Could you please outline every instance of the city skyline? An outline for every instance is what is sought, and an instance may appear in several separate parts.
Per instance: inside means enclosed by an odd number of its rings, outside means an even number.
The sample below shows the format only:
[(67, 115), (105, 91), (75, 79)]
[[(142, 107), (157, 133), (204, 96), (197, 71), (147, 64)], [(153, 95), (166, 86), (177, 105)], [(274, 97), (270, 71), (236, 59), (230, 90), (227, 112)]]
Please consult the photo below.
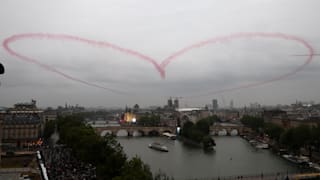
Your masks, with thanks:
[[(274, 108), (274, 109), (287, 107), (297, 105), (301, 105), (307, 107), (314, 105), (319, 105), (320, 103), (312, 100), (308, 101), (302, 101), (296, 100), (290, 103), (286, 104), (265, 104), (257, 102), (250, 102), (247, 104), (237, 106), (233, 99), (227, 102), (225, 99), (221, 99), (221, 102), (214, 98), (211, 103), (209, 102), (204, 102), (201, 104), (188, 104), (179, 98), (178, 106), (174, 106), (173, 103), (171, 107), (169, 104), (169, 100), (171, 97), (157, 104), (147, 104), (127, 103), (123, 105), (115, 106), (111, 106), (97, 105), (87, 106), (80, 104), (73, 104), (68, 102), (62, 103), (55, 105), (54, 104), (44, 105), (33, 99), (24, 101), (19, 101), (7, 106), (0, 106), (0, 108), (4, 108), (4, 109), (12, 107), (17, 104), (29, 104), (33, 102), (33, 101), (37, 103), (37, 106), (41, 109), (52, 109), (67, 108), (65, 109), (72, 108), (79, 108), (83, 109), (84, 108), (89, 110), (96, 109), (103, 109), (107, 110), (120, 109), (126, 110), (127, 109), (134, 109), (137, 104), (140, 109), (153, 109), (160, 108), (164, 109), (171, 108), (177, 109), (182, 108), (180, 109), (189, 108), (209, 108), (209, 110), (213, 110), (236, 109), (249, 108), (257, 109), (261, 109), (268, 108), (266, 109)], [(212, 105), (217, 105), (215, 107)], [(215, 99), (216, 100), (216, 104), (215, 103)]]
[[(255, 102), (265, 105), (291, 104), (298, 100), (320, 102), (318, 94), (320, 87), (318, 80), (319, 74), (319, 56), (312, 57), (312, 61), (295, 73), (291, 73), (305, 63), (309, 50), (297, 41), (277, 37), (267, 38), (260, 36), (223, 39), (222, 37), (242, 33), (253, 33), (261, 32), (274, 35), (278, 33), (288, 36), (297, 37), (312, 46), (315, 54), (319, 53), (319, 42), (318, 33), (320, 22), (314, 21), (318, 16), (318, 1), (268, 1), (257, 2), (249, 0), (241, 1), (204, 1), (200, 3), (195, 1), (179, 2), (164, 1), (160, 2), (139, 1), (134, 3), (126, 0), (111, 2), (99, 1), (88, 3), (84, 1), (31, 1), (38, 5), (12, 0), (3, 2), (0, 8), (0, 21), (2, 25), (0, 40), (3, 44), (0, 49), (0, 62), (6, 67), (6, 73), (0, 76), (0, 106), (9, 107), (18, 102), (27, 102), (31, 99), (36, 99), (41, 107), (62, 105), (66, 102), (87, 107), (103, 106), (108, 107), (123, 107), (127, 104), (138, 104), (143, 107), (151, 105), (164, 105), (168, 97), (182, 97), (180, 105), (201, 106), (212, 103), (212, 99), (217, 99), (220, 107), (227, 107), (232, 99), (235, 107), (240, 107)], [(21, 54), (36, 60), (42, 64), (31, 63), (14, 56), (4, 49), (4, 41), (14, 35), (26, 33), (64, 34), (99, 42), (107, 42), (122, 48), (134, 51), (151, 58), (158, 65), (147, 63), (129, 53), (114, 50), (114, 48), (98, 47), (64, 39), (36, 38), (25, 39), (13, 42), (8, 46)], [(179, 50), (213, 38), (222, 38), (217, 42), (188, 51), (166, 66), (162, 64)], [(79, 81), (85, 81), (95, 85), (117, 90), (114, 92), (91, 86)], [(57, 70), (80, 80), (76, 82), (53, 71)], [(259, 84), (286, 74), (290, 75), (275, 81)], [(259, 85), (245, 88), (249, 83)], [(225, 91), (234, 87), (235, 91)], [(166, 76), (161, 75), (163, 69)]]

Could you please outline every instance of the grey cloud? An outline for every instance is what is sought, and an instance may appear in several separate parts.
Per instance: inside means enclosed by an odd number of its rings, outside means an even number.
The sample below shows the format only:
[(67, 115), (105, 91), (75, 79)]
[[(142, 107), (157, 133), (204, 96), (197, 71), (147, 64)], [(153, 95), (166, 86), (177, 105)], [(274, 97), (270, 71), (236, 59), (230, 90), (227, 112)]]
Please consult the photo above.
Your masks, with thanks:
[[(40, 41), (35, 39), (17, 42), (12, 46), (25, 55), (29, 55), (61, 71), (88, 82), (125, 91), (133, 95), (121, 95), (75, 82), (41, 68), (36, 65), (24, 62), (10, 55), (1, 47), (0, 52), (0, 61), (7, 66), (7, 73), (0, 77), (0, 106), (9, 106), (19, 101), (26, 101), (35, 97), (44, 106), (53, 106), (67, 102), (93, 106), (121, 106), (136, 102), (143, 105), (162, 104), (167, 97), (194, 95), (266, 80), (291, 71), (303, 63), (303, 58), (289, 56), (298, 53), (306, 53), (305, 49), (298, 44), (290, 41), (257, 38), (249, 39), (245, 38), (224, 43), (215, 44), (188, 52), (171, 63), (166, 69), (166, 79), (161, 79), (153, 65), (107, 48), (98, 48), (65, 41)], [(280, 32), (298, 36), (309, 42), (319, 54), (320, 40), (318, 36), (320, 26), (318, 8), (320, 4), (318, 0), (305, 1), (301, 0), (267, 1), (244, 0), (214, 1), (207, 0), (203, 1), (150, 1), (146, 0), (138, 1), (123, 0), (105, 1), (62, 0), (52, 1), (34, 0), (28, 1), (4, 0), (0, 6), (1, 41), (14, 34), (30, 32), (40, 32), (70, 34), (94, 40), (107, 41), (123, 47), (135, 50), (154, 58), (158, 63), (174, 52), (191, 44), (213, 37), (240, 32)], [(220, 95), (211, 94), (207, 96), (188, 100), (188, 104), (199, 105), (210, 102), (210, 98), (217, 97), (221, 103), (223, 95), (227, 101), (233, 98), (238, 106), (253, 101), (264, 102), (268, 104), (289, 103), (299, 98), (309, 100), (320, 101), (317, 91), (320, 87), (318, 81), (320, 64), (318, 55), (314, 61), (297, 74), (282, 80), (262, 86), (224, 93)], [(294, 88), (292, 92), (287, 91)]]

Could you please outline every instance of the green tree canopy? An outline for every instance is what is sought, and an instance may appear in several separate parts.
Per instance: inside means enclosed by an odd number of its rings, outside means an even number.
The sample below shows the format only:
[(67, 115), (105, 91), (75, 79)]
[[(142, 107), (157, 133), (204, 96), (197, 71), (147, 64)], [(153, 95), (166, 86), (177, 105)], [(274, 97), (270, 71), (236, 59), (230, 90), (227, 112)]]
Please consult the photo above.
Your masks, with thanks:
[(265, 123), (264, 128), (265, 126), (265, 133), (269, 135), (269, 137), (270, 137), (278, 142), (280, 141), (280, 137), (283, 132), (284, 132), (284, 128), (281, 127), (281, 126), (271, 123)]
[(246, 115), (241, 118), (241, 123), (248, 127), (249, 127), (257, 132), (259, 132), (260, 129), (264, 127), (264, 120), (262, 118), (256, 117)]
[(120, 176), (115, 177), (113, 180), (152, 180), (153, 178), (152, 174), (148, 165), (144, 164), (140, 158), (136, 157), (135, 157), (128, 161), (126, 162), (123, 167), (122, 167)]
[[(211, 118), (205, 118), (200, 120), (195, 124), (190, 121), (185, 122), (182, 128), (181, 135), (183, 137), (198, 143), (202, 143), (207, 145), (211, 145), (209, 144), (215, 145), (215, 143), (210, 143), (213, 141), (211, 137), (209, 136), (210, 132), (210, 125), (214, 124)], [(211, 140), (208, 139), (210, 138)]]
[(137, 124), (143, 126), (159, 126), (160, 122), (160, 117), (161, 116), (152, 114), (150, 115), (146, 115), (142, 116), (137, 120)]
[(56, 125), (56, 121), (52, 120), (53, 121), (48, 121), (45, 126), (44, 131), (43, 137), (46, 142), (51, 136), (54, 132), (55, 130)]
[(117, 176), (121, 173), (121, 169), (125, 163), (127, 159), (120, 144), (116, 141), (114, 137), (110, 135), (106, 135), (105, 137), (101, 137), (97, 135), (92, 127), (86, 125), (83, 121), (83, 117), (79, 116), (68, 116), (66, 117), (60, 117), (58, 120), (58, 128), (60, 136), (60, 143), (65, 144), (72, 149), (72, 151), (77, 158), (84, 162), (91, 163), (97, 167), (97, 175), (103, 179), (113, 179), (111, 178)]
[(281, 134), (280, 139), (280, 143), (287, 146), (289, 149), (296, 153), (299, 153), (300, 148), (304, 146), (309, 145), (312, 141), (313, 140), (312, 135), (313, 134), (312, 129), (310, 126), (304, 125), (300, 125), (300, 126), (293, 128), (288, 129), (283, 133)]

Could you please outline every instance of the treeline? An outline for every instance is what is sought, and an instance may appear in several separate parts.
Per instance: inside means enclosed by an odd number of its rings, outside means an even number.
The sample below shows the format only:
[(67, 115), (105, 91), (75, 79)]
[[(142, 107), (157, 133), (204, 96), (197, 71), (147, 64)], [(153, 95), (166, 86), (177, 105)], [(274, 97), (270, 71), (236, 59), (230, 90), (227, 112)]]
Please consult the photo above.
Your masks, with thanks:
[(268, 122), (264, 122), (263, 119), (258, 117), (245, 116), (240, 120), (244, 125), (253, 129), (257, 133), (261, 135), (265, 135), (266, 134), (272, 139), (280, 146), (288, 148), (292, 153), (299, 154), (301, 148), (306, 148), (310, 153), (312, 149), (313, 150), (320, 150), (320, 124), (316, 125), (317, 126), (300, 125), (296, 127), (285, 129), (279, 125)]
[(281, 135), (279, 140), (281, 144), (285, 144), (290, 150), (296, 154), (299, 154), (300, 152), (299, 150), (303, 147), (308, 151), (309, 151), (310, 156), (313, 150), (319, 151), (320, 143), (320, 127), (319, 125), (315, 126), (301, 125), (300, 126), (293, 128), (288, 129), (284, 131)]
[(274, 140), (279, 141), (281, 135), (284, 131), (284, 127), (283, 129), (281, 126), (271, 123), (265, 123), (263, 119), (259, 117), (247, 116), (243, 116), (241, 120), (241, 123), (247, 127), (251, 128), (256, 133), (259, 135), (263, 135), (266, 134)]
[[(98, 179), (131, 180), (149, 180), (153, 179), (153, 176), (148, 165), (142, 162), (140, 158), (136, 157), (129, 160), (126, 156), (121, 145), (116, 140), (114, 136), (108, 135), (101, 137), (96, 134), (93, 128), (85, 124), (82, 116), (68, 116), (66, 117), (59, 117), (57, 121), (52, 121), (47, 124), (45, 130), (45, 138), (48, 139), (49, 135), (53, 133), (55, 128), (57, 128), (60, 138), (59, 143), (71, 148), (74, 155), (83, 162), (92, 164), (96, 167)], [(165, 174), (159, 177), (166, 177)]]
[(205, 118), (200, 120), (194, 124), (193, 122), (189, 121), (188, 121), (185, 123), (184, 124), (181, 131), (181, 135), (182, 137), (192, 141), (194, 142), (201, 143), (205, 146), (203, 147), (208, 147), (214, 145), (216, 145), (215, 144), (210, 135), (210, 126), (213, 125), (214, 122), (218, 121), (218, 117), (214, 116), (209, 116), (211, 117)]
[(152, 114), (150, 115), (145, 115), (141, 116), (137, 122), (138, 125), (145, 126), (159, 126), (160, 124), (160, 117), (161, 116)]
[(261, 118), (259, 117), (255, 117), (246, 115), (242, 117), (241, 122), (241, 123), (250, 128), (258, 132), (259, 130), (260, 129), (264, 127), (264, 120)]

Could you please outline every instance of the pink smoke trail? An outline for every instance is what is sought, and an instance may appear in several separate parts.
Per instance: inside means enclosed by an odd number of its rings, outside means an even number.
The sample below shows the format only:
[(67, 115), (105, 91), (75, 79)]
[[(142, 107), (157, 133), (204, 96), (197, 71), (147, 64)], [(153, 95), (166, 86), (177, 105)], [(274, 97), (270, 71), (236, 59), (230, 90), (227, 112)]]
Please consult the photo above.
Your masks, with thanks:
[(107, 42), (90, 40), (75, 36), (62, 34), (54, 34), (34, 33), (20, 34), (14, 35), (5, 39), (3, 43), (4, 49), (10, 54), (20, 59), (37, 65), (47, 70), (58, 74), (68, 79), (85, 84), (91, 86), (107, 90), (114, 92), (119, 93), (120, 91), (109, 88), (95, 84), (73, 77), (50, 66), (46, 64), (40, 62), (35, 59), (25, 56), (13, 50), (9, 47), (10, 43), (20, 40), (35, 38), (36, 39), (44, 39), (42, 38), (57, 40), (66, 40), (79, 42), (95, 46), (106, 48), (110, 48), (136, 57), (148, 63), (152, 64), (160, 74), (163, 79), (165, 78), (165, 68), (173, 61), (178, 59), (178, 57), (194, 49), (203, 47), (211, 44), (215, 44), (219, 42), (223, 43), (224, 42), (242, 38), (268, 38), (288, 40), (297, 42), (303, 45), (308, 50), (309, 54), (306, 55), (307, 57), (306, 61), (301, 65), (292, 71), (273, 78), (268, 80), (263, 81), (219, 90), (206, 93), (200, 96), (206, 95), (215, 94), (251, 87), (258, 86), (280, 80), (288, 77), (300, 71), (307, 65), (311, 62), (314, 55), (314, 51), (311, 45), (309, 45), (306, 41), (299, 37), (280, 33), (248, 32), (242, 33), (237, 33), (226, 36), (221, 36), (210, 39), (196, 43), (192, 45), (186, 47), (174, 53), (168, 57), (160, 64), (157, 63), (156, 60), (143, 54), (130, 49), (123, 48), (121, 47)]
[(255, 32), (241, 32), (226, 36), (222, 36), (199, 42), (192, 45), (184, 48), (174, 53), (165, 59), (160, 65), (164, 69), (173, 61), (178, 59), (178, 57), (194, 49), (199, 48), (211, 44), (215, 44), (221, 42), (225, 42), (230, 41), (235, 39), (246, 38), (254, 38), (258, 37), (262, 38), (283, 39), (297, 42), (302, 45), (308, 50), (308, 54), (306, 54), (307, 58), (304, 63), (292, 71), (270, 79), (264, 81), (253, 83), (243, 85), (229, 88), (219, 89), (221, 90), (212, 91), (196, 96), (189, 96), (192, 97), (197, 97), (210, 95), (222, 93), (247, 88), (258, 86), (274, 82), (274, 81), (278, 81), (293, 75), (300, 71), (312, 61), (314, 55), (314, 50), (312, 46), (308, 42), (301, 38), (296, 36), (280, 33), (275, 33)]
[(10, 44), (16, 41), (27, 39), (47, 39), (62, 40), (66, 40), (75, 41), (88, 44), (94, 46), (102, 47), (105, 48), (109, 48), (138, 57), (140, 59), (148, 62), (153, 64), (163, 78), (165, 77), (165, 74), (161, 67), (156, 63), (156, 61), (149, 57), (138, 52), (129, 49), (123, 48), (113, 44), (106, 42), (90, 40), (75, 36), (60, 34), (53, 34), (33, 33), (29, 33), (27, 34), (22, 34), (14, 35), (8, 38), (3, 41), (3, 46), (6, 51), (10, 54), (20, 59), (37, 65), (47, 70), (58, 74), (62, 76), (67, 79), (85, 84), (91, 86), (111, 91), (117, 93), (122, 93), (120, 91), (95, 84), (76, 78), (58, 70), (46, 64), (40, 62), (35, 59), (20, 54), (9, 47)]

